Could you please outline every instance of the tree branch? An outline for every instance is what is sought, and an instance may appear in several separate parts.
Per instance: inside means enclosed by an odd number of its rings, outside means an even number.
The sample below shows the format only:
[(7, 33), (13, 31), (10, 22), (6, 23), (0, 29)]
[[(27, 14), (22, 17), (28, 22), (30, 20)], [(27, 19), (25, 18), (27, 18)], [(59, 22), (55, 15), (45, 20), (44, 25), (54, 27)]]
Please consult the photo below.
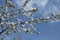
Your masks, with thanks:
[(10, 27), (8, 27), (6, 28), (0, 32), (0, 35), (8, 29)]

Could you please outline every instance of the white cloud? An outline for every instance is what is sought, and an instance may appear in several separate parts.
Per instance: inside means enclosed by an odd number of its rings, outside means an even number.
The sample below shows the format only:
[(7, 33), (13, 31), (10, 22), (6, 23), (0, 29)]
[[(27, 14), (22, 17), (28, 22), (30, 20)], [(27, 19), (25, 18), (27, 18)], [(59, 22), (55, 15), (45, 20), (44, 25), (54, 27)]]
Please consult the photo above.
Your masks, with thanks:
[[(39, 6), (45, 7), (49, 0), (30, 0), (29, 5), (28, 3), (28, 7), (33, 7), (31, 6), (35, 3)], [(24, 2), (24, 0), (14, 0), (17, 4), (19, 6), (23, 4)]]
[(45, 7), (49, 0), (33, 0), (33, 2), (37, 4), (39, 6)]
[(22, 6), (22, 5), (24, 2), (24, 0), (23, 1), (21, 0), (14, 0), (16, 4), (18, 7)]

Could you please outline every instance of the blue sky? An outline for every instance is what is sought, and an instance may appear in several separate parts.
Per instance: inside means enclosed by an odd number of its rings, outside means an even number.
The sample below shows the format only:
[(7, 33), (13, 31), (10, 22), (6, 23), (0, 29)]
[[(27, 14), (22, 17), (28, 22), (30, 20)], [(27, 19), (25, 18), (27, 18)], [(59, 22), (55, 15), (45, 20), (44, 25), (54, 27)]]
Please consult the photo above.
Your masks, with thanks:
[[(33, 34), (31, 35), (27, 34), (22, 31), (21, 34), (21, 36), (22, 40), (60, 40), (60, 21), (56, 21), (58, 22), (48, 23), (41, 23), (34, 25), (37, 30), (41, 32), (39, 35), (36, 35), (33, 31)], [(43, 16), (43, 17), (47, 17), (49, 14), (54, 13), (52, 12), (59, 13), (60, 11), (60, 0), (30, 0), (29, 4), (28, 2), (26, 9), (25, 7), (26, 11), (28, 9), (37, 7), (39, 9), (37, 10), (39, 11), (35, 12), (34, 17), (36, 17), (40, 14), (44, 15)], [(22, 5), (24, 2), (24, 0), (11, 0), (14, 2), (12, 3), (16, 3), (14, 4), (18, 7), (17, 8), (22, 6)], [(14, 33), (13, 35), (13, 31), (10, 35), (11, 36), (8, 36), (4, 39), (7, 40), (12, 40), (12, 37), (15, 36), (16, 37), (20, 35), (20, 33)], [(0, 0), (0, 5), (4, 4), (3, 3), (3, 0)]]

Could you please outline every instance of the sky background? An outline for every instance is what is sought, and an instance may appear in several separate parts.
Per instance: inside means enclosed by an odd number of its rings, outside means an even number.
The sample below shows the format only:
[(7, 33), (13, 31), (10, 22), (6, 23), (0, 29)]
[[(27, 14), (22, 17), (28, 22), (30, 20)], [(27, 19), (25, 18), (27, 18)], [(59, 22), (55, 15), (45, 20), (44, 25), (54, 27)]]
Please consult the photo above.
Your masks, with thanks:
[[(45, 23), (41, 22), (43, 23), (39, 23), (35, 25), (34, 25), (36, 29), (40, 32), (42, 32), (38, 35), (36, 35), (33, 31), (33, 34), (31, 35), (27, 34), (22, 31), (21, 34), (19, 33), (14, 33), (13, 35), (13, 31), (10, 35), (11, 36), (7, 36), (4, 40), (13, 40), (12, 36), (13, 37), (16, 37), (20, 35), (21, 37), (22, 40), (60, 40), (60, 21), (56, 21), (58, 22), (49, 23)], [(34, 16), (35, 18), (40, 14), (42, 14), (43, 17), (46, 17), (50, 15), (48, 14), (54, 13), (52, 12), (59, 13), (60, 11), (60, 0), (30, 0), (29, 4), (28, 2), (26, 9), (25, 7), (26, 10), (31, 8), (35, 8), (35, 7), (39, 9), (37, 10), (39, 11), (35, 12)], [(13, 4), (14, 2), (17, 7), (18, 8), (22, 6), (24, 2), (24, 0), (12, 0)], [(3, 0), (0, 0), (0, 5), (3, 5)]]

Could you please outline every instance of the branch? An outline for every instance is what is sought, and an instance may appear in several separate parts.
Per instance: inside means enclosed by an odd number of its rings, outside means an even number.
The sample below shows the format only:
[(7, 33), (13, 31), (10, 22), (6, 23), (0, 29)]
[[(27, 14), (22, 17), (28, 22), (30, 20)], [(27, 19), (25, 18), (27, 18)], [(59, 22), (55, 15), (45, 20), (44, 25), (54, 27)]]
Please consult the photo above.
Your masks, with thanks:
[(0, 31), (0, 35), (8, 29), (10, 27), (5, 28), (1, 33)]

